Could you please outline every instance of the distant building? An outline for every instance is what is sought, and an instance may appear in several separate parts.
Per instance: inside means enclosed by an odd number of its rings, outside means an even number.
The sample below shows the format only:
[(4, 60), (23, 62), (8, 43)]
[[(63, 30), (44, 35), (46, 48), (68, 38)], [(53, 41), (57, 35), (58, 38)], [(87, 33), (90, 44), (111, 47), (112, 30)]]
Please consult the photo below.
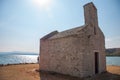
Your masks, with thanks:
[(91, 76), (102, 72), (106, 71), (106, 67), (105, 48), (105, 41), (103, 32), (100, 29), (98, 25), (97, 9), (96, 8), (92, 2), (85, 5), (84, 6), (85, 25), (71, 29), (67, 30), (62, 32), (54, 31), (40, 39), (40, 70), (51, 71), (74, 76), (81, 77)]

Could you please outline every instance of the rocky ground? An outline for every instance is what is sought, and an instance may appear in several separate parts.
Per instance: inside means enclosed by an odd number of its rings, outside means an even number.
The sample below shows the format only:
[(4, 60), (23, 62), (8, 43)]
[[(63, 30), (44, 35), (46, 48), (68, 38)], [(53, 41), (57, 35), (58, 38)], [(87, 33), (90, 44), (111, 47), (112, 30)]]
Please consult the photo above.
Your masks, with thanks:
[(17, 65), (12, 65), (0, 66), (0, 80), (120, 80), (120, 66), (107, 66), (107, 72), (105, 73), (99, 74), (95, 76), (91, 77), (83, 78), (72, 77), (67, 75), (64, 75), (56, 73), (44, 72), (45, 71), (38, 72), (35, 70), (39, 68), (39, 65), (37, 64), (19, 64)]

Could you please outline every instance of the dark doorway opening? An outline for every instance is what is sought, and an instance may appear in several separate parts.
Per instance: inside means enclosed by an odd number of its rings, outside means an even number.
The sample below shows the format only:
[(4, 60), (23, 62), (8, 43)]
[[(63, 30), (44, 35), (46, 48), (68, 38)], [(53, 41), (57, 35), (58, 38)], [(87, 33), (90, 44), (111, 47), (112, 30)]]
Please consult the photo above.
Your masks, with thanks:
[(95, 74), (99, 73), (99, 53), (97, 52), (95, 52)]

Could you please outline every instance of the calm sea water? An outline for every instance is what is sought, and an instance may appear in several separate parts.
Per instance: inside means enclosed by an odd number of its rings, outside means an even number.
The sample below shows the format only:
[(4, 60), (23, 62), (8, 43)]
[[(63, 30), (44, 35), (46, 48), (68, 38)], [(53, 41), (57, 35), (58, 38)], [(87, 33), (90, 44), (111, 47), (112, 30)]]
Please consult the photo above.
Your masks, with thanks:
[(120, 66), (120, 57), (106, 57), (106, 61), (107, 65), (116, 65)]
[(38, 55), (0, 55), (0, 64), (11, 64), (24, 63), (37, 63), (37, 59)]
[[(0, 55), (0, 64), (12, 64), (25, 63), (37, 63), (37, 59), (38, 55)], [(107, 65), (119, 65), (120, 67), (120, 57), (106, 57), (106, 61)]]

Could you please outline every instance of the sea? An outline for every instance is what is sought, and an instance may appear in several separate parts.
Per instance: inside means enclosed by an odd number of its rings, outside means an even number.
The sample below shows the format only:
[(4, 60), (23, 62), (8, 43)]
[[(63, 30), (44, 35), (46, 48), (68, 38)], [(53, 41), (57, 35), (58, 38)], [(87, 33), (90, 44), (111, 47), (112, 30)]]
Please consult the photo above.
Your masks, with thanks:
[[(13, 64), (26, 63), (37, 63), (38, 61), (37, 62), (38, 55), (16, 55), (7, 54), (3, 55), (0, 55), (0, 64)], [(109, 65), (116, 65), (120, 66), (120, 57), (106, 57), (106, 64)]]
[(6, 55), (0, 55), (0, 64), (13, 64), (26, 63), (37, 63), (38, 61), (37, 62), (38, 55), (15, 55), (7, 54), (9, 55), (4, 54)]
[(108, 56), (110, 57), (106, 57), (106, 64), (109, 65), (115, 65), (120, 66), (120, 56)]

